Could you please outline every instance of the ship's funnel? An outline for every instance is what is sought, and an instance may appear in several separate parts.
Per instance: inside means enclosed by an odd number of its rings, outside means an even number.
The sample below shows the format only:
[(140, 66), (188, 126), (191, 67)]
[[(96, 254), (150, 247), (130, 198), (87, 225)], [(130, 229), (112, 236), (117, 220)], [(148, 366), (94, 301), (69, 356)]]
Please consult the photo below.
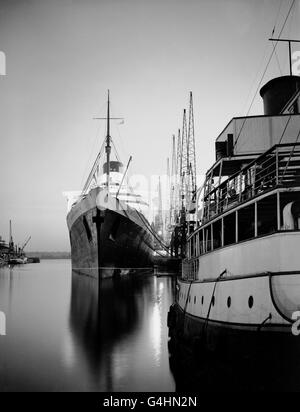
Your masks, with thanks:
[[(279, 115), (282, 111), (292, 99), (300, 89), (300, 76), (282, 76), (271, 80), (262, 87), (260, 91), (260, 94), (263, 99), (264, 107), (264, 115)], [(297, 104), (295, 104), (293, 113), (299, 113), (299, 108)]]
[[(123, 164), (121, 162), (117, 161), (110, 161), (110, 172), (117, 172), (122, 173), (123, 169)], [(103, 166), (103, 172), (104, 174), (107, 173), (107, 163), (105, 162)]]

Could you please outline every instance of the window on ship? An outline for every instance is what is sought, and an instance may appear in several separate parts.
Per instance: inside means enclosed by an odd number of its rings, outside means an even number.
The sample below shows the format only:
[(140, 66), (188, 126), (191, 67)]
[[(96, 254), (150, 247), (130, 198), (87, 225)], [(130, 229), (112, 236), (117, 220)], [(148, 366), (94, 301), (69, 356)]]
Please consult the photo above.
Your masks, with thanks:
[(211, 224), (204, 229), (204, 251), (206, 252), (211, 251), (212, 247), (211, 246)]
[(236, 212), (234, 212), (224, 217), (223, 221), (224, 233), (224, 246), (232, 244), (236, 242)]
[(245, 207), (238, 210), (238, 241), (241, 241), (253, 238), (255, 235), (255, 210), (254, 203), (250, 205)]
[(220, 219), (213, 223), (213, 249), (216, 249), (221, 247), (222, 245), (222, 220)]
[(268, 196), (262, 199), (257, 202), (257, 232), (258, 236), (269, 234), (277, 231), (277, 198), (276, 194), (271, 196)]

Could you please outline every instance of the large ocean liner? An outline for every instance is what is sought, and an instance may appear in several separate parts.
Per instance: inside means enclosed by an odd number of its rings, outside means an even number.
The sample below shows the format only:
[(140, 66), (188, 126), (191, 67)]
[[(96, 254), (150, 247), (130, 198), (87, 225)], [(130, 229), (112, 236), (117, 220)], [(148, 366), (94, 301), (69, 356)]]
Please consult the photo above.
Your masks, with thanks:
[(197, 198), (202, 200), (202, 207), (197, 207), (199, 213), (193, 226), (187, 221), (188, 228), (185, 257), (182, 264), (182, 272), (178, 278), (176, 300), (169, 312), (168, 323), (170, 334), (175, 340), (179, 337), (190, 341), (198, 353), (202, 347), (213, 350), (231, 348), (245, 352), (250, 348), (262, 348), (265, 343), (266, 352), (278, 356), (281, 348), (292, 355), (280, 341), (299, 346), (299, 341), (295, 335), (299, 335), (300, 285), (300, 123), (300, 77), (292, 75), (271, 79), (259, 90), (264, 104), (264, 115), (233, 118), (217, 138), (215, 143), (216, 161), (207, 172), (204, 185)]
[[(71, 247), (72, 269), (82, 274), (97, 277), (107, 277), (117, 273), (127, 272), (131, 269), (146, 269), (152, 267), (153, 245), (153, 232), (150, 224), (145, 216), (149, 206), (143, 199), (141, 195), (134, 192), (130, 186), (124, 183), (127, 169), (123, 173), (123, 165), (116, 154), (116, 160), (111, 160), (112, 150), (114, 144), (110, 135), (110, 100), (108, 91), (107, 114), (107, 130), (105, 139), (84, 187), (81, 193), (76, 197), (69, 196), (68, 200), (69, 210), (67, 217)], [(102, 166), (102, 174), (100, 163), (105, 148), (105, 160)]]

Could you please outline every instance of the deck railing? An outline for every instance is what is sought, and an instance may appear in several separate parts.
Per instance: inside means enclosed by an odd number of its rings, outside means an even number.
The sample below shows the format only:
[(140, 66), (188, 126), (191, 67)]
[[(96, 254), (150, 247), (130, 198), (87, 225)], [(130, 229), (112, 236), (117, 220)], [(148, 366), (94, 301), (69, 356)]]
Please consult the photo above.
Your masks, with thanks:
[(300, 186), (300, 143), (293, 143), (289, 144), (279, 144), (274, 146), (242, 169), (214, 188), (208, 178), (204, 198), (203, 223), (206, 222), (217, 215), (238, 204), (255, 197), (274, 188), (279, 187), (286, 186), (290, 187), (295, 186)]

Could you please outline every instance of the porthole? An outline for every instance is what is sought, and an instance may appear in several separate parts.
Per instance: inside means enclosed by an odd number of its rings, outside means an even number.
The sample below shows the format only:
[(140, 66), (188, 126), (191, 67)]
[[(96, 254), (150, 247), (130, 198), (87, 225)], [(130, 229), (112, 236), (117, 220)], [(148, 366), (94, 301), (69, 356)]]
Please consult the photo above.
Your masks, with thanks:
[(229, 308), (231, 305), (231, 299), (230, 295), (227, 299), (227, 307)]
[(213, 307), (215, 304), (215, 296), (213, 296), (211, 302)]
[(249, 308), (252, 308), (253, 306), (254, 301), (253, 296), (249, 296), (248, 303)]
[(194, 296), (194, 304), (196, 304), (196, 296)]
[(204, 302), (204, 296), (202, 296), (201, 301), (202, 306)]

